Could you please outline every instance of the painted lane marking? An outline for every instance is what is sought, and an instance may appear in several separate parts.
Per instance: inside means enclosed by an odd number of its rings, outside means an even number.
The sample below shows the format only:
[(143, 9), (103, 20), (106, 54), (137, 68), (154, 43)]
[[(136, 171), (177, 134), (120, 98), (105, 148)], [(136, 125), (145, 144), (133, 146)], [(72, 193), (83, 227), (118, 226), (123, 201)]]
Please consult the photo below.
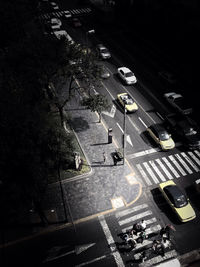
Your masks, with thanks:
[(119, 128), (120, 129), (123, 134), (124, 132), (119, 123), (116, 123)]
[(166, 164), (173, 174), (174, 176), (175, 174), (176, 178), (179, 178), (180, 176), (178, 173), (168, 160), (167, 158), (163, 157), (162, 159)]
[(145, 127), (145, 128), (149, 128), (148, 127), (141, 118), (142, 117), (138, 117), (138, 118)]
[[(152, 219), (145, 220), (147, 226), (148, 225), (156, 222), (158, 220), (154, 217), (150, 218)], [(122, 229), (123, 234), (124, 233), (128, 230), (130, 230), (134, 227), (133, 226), (134, 225), (129, 226), (125, 228)], [(154, 229), (154, 226), (152, 226), (146, 229), (147, 230), (149, 231), (150, 234), (151, 229)]]
[(181, 157), (179, 154), (175, 154), (175, 156), (181, 163), (190, 175), (191, 174), (194, 172), (188, 167), (188, 166), (185, 162)]
[(190, 150), (188, 153), (195, 162), (200, 166), (200, 161)]
[(156, 159), (157, 163), (159, 164), (161, 168), (165, 173), (167, 175), (168, 179), (173, 179), (171, 175), (164, 165), (161, 161), (160, 159)]
[(154, 161), (149, 161), (149, 163), (152, 167), (163, 182), (167, 180), (165, 178), (156, 165)]
[(139, 157), (150, 154), (155, 153), (159, 151), (159, 149), (153, 149), (152, 147), (152, 149), (140, 151), (141, 152), (137, 152), (133, 154), (129, 154), (128, 157), (130, 159)]
[(199, 168), (195, 165), (197, 164), (194, 164), (191, 160), (186, 154), (187, 153), (182, 152), (181, 154), (192, 167), (196, 172), (199, 172)]
[(149, 163), (145, 162), (143, 164), (147, 171), (150, 175), (156, 184), (159, 183), (158, 179), (157, 178), (154, 174), (152, 170), (151, 171), (151, 167), (147, 164)]
[(194, 150), (194, 151), (199, 158), (200, 156), (200, 152), (198, 150)]
[(142, 168), (140, 164), (137, 164), (136, 166), (144, 179), (148, 186), (149, 185), (150, 186), (151, 184), (152, 186), (152, 184), (145, 172)]
[(143, 212), (139, 214), (132, 216), (123, 220), (121, 220), (119, 221), (119, 225), (121, 226), (125, 224), (127, 224), (134, 221), (138, 220), (145, 217), (146, 216), (148, 216), (152, 214), (152, 211), (148, 210), (148, 211)]
[(182, 167), (180, 165), (171, 154), (169, 157), (170, 159), (177, 168), (181, 173), (184, 177), (186, 174)]
[(147, 208), (149, 206), (146, 204), (140, 204), (142, 205), (135, 206), (135, 207), (120, 211), (119, 211), (115, 213), (115, 217), (118, 219), (121, 217), (128, 215), (131, 213), (133, 213), (140, 210)]
[(114, 258), (116, 263), (118, 267), (125, 267), (125, 266), (122, 259), (120, 254), (117, 250), (115, 243), (108, 226), (103, 215), (102, 215), (98, 217), (99, 219), (99, 221), (106, 237), (108, 244), (110, 248), (113, 253)]

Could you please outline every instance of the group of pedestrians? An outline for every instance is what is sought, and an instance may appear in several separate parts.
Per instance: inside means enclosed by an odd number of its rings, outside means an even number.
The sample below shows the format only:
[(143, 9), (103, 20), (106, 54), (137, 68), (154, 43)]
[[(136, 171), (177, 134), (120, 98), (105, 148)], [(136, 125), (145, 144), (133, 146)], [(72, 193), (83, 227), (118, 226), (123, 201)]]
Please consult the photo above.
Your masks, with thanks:
[[(141, 253), (141, 258), (142, 262), (145, 261), (152, 252), (163, 257), (165, 256), (165, 250), (171, 246), (171, 230), (175, 231), (175, 228), (171, 225), (166, 225), (160, 230), (158, 239), (153, 240), (152, 246), (148, 249), (144, 249)], [(143, 243), (144, 240), (148, 238), (148, 236), (146, 232), (146, 223), (144, 219), (141, 220), (141, 221), (134, 224), (131, 230), (127, 231), (124, 235), (124, 241), (131, 246), (132, 249), (136, 247), (138, 243)]]

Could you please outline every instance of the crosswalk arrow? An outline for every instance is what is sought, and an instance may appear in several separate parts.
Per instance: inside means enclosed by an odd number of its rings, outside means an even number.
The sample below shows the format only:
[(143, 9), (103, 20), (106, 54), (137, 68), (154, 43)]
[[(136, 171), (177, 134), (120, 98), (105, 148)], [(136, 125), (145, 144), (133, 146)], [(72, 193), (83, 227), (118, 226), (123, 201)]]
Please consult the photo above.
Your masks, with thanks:
[(75, 247), (75, 252), (77, 255), (81, 253), (91, 247), (95, 245), (95, 243), (89, 243), (91, 244), (87, 244), (78, 246)]

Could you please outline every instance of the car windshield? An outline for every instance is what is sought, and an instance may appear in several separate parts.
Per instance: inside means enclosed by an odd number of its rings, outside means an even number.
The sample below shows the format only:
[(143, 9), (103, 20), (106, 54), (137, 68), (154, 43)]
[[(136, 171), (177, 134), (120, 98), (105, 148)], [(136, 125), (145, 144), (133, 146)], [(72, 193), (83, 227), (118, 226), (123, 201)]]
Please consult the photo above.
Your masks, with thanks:
[(169, 134), (165, 131), (161, 131), (159, 134), (159, 138), (161, 141), (165, 141), (169, 139), (170, 138)]
[(180, 208), (186, 206), (188, 203), (186, 198), (185, 195), (181, 194), (183, 195), (179, 195), (179, 196), (175, 198), (175, 207)]
[(131, 72), (129, 72), (125, 73), (126, 78), (127, 77), (131, 77), (135, 75)]
[(165, 193), (166, 193), (170, 200), (175, 206), (176, 208), (180, 208), (185, 206), (189, 203), (188, 202), (186, 197), (176, 185), (171, 185), (173, 186), (166, 186), (164, 189)]

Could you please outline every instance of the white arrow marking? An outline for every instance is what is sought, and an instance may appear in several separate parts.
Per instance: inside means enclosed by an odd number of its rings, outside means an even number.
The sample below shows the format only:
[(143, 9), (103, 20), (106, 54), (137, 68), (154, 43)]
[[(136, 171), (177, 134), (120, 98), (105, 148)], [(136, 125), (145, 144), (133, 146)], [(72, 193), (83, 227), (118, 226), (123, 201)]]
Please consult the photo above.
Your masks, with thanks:
[(127, 142), (132, 146), (133, 146), (130, 136), (131, 135), (127, 135), (126, 138)]
[(110, 112), (105, 111), (101, 112), (104, 113), (104, 114), (109, 116), (113, 118), (114, 118), (116, 110), (116, 106), (114, 105), (113, 105)]
[(42, 262), (47, 262), (52, 261), (54, 260), (68, 255), (71, 254), (75, 253), (77, 255), (83, 252), (84, 251), (85, 251), (89, 248), (95, 245), (95, 243), (90, 243), (92, 244), (88, 244), (77, 246), (76, 245), (75, 249), (62, 254), (59, 254), (60, 250), (64, 248), (64, 247), (60, 246), (62, 247), (55, 247), (51, 248), (48, 252), (48, 254), (51, 254)]

